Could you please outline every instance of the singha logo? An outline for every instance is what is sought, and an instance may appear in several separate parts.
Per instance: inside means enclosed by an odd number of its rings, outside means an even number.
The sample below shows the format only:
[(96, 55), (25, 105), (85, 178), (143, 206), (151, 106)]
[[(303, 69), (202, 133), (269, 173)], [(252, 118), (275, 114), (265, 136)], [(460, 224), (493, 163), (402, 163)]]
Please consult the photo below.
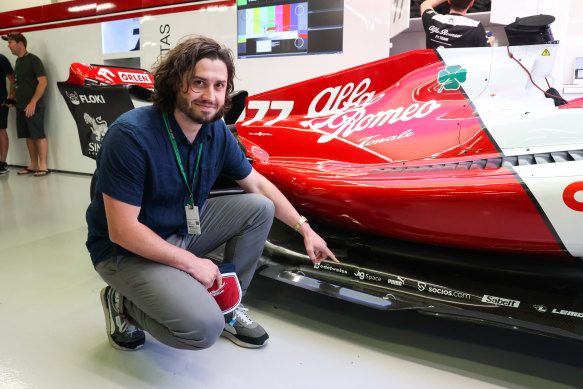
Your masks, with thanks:
[(84, 116), (85, 123), (90, 125), (92, 133), (94, 134), (97, 142), (100, 142), (103, 137), (108, 130), (108, 126), (107, 122), (101, 119), (101, 115), (96, 118), (92, 118), (89, 114), (85, 113)]
[(68, 97), (72, 104), (77, 105), (81, 104), (80, 103), (79, 95), (75, 92), (70, 93), (66, 91), (65, 93), (67, 97)]

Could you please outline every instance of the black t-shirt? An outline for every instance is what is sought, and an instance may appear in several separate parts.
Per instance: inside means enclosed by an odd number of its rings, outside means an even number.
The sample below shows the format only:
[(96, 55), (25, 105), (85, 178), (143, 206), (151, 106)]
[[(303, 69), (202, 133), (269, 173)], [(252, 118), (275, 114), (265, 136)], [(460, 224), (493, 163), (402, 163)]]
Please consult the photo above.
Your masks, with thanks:
[[(24, 110), (34, 95), (38, 82), (38, 78), (46, 75), (45, 69), (40, 58), (33, 54), (27, 52), (23, 57), (17, 58), (15, 68), (15, 91), (16, 107)], [(39, 108), (44, 106), (44, 93), (36, 104)]]
[(8, 59), (4, 55), (0, 54), (0, 102), (4, 101), (8, 95), (7, 88), (6, 76), (15, 73)]
[(490, 45), (487, 38), (485, 29), (480, 22), (458, 14), (452, 13), (445, 15), (437, 13), (431, 9), (427, 9), (422, 16), (422, 20), (426, 35), (426, 48), (431, 49), (435, 49), (440, 47), (449, 48), (472, 47), (489, 47)]

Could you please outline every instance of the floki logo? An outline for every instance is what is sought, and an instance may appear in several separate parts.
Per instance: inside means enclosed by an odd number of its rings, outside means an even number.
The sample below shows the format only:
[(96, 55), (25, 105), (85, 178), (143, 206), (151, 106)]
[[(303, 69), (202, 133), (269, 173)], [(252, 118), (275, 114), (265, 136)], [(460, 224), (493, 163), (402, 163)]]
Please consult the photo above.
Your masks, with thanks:
[(103, 95), (80, 95), (76, 92), (71, 92), (66, 91), (65, 93), (67, 97), (68, 97), (72, 104), (76, 105), (80, 105), (81, 103), (88, 104), (107, 104)]
[(68, 97), (71, 103), (75, 105), (79, 105), (80, 103), (79, 97), (78, 93), (74, 91), (74, 92), (69, 93), (67, 90), (65, 93), (67, 97)]

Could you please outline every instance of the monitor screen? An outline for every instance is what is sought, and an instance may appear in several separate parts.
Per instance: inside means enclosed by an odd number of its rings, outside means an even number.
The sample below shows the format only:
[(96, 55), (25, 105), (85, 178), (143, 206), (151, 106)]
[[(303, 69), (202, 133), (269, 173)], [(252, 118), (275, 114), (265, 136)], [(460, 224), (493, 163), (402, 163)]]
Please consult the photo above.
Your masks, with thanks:
[(128, 19), (110, 21), (101, 23), (102, 33), (102, 44), (103, 54), (119, 53), (140, 50), (140, 34), (139, 29), (140, 27), (139, 18), (132, 18)]
[(238, 27), (238, 58), (248, 57), (334, 53), (342, 52), (343, 24), (343, 18), (344, 0), (310, 0), (302, 1), (262, 0), (237, 0)]

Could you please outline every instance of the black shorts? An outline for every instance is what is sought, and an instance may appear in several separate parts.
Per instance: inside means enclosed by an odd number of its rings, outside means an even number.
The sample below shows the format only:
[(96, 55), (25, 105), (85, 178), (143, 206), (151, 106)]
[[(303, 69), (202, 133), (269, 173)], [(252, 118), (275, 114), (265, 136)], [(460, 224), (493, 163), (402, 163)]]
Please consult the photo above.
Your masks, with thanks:
[(22, 138), (41, 139), (46, 138), (44, 127), (44, 107), (36, 107), (35, 113), (31, 118), (26, 117), (25, 110), (16, 109), (17, 117), (16, 115), (17, 134), (18, 138)]
[(6, 129), (8, 120), (9, 107), (5, 106), (0, 106), (0, 129)]

